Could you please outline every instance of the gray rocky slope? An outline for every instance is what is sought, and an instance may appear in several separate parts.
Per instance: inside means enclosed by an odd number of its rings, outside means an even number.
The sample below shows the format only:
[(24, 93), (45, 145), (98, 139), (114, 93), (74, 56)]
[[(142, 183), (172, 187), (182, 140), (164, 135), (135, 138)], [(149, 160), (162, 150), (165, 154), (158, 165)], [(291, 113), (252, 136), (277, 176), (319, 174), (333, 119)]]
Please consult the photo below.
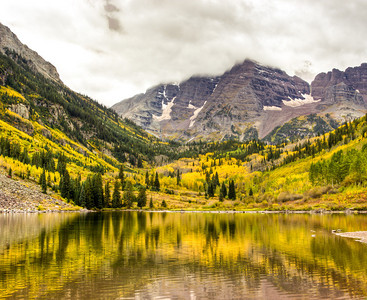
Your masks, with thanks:
[(30, 181), (17, 180), (9, 178), (4, 174), (3, 170), (0, 170), (0, 213), (15, 212), (29, 212), (50, 211), (73, 210), (79, 210), (79, 208), (51, 196), (42, 193), (40, 186)]
[[(361, 116), (366, 112), (367, 104), (367, 64), (363, 64), (359, 67), (349, 68), (344, 72), (337, 70), (317, 75), (311, 85), (297, 76), (289, 76), (283, 71), (275, 68), (264, 66), (250, 60), (245, 60), (242, 64), (238, 64), (221, 76), (213, 77), (193, 77), (181, 83), (160, 85), (147, 90), (144, 94), (140, 94), (115, 104), (112, 108), (123, 117), (131, 119), (146, 130), (162, 138), (189, 141), (202, 139), (207, 140), (220, 140), (234, 138), (242, 140), (254, 138), (263, 138), (279, 127), (293, 119), (305, 115), (316, 114), (320, 116), (327, 115), (329, 119), (335, 120), (335, 124)], [(313, 130), (314, 124), (308, 124), (310, 133), (317, 134)], [(330, 130), (333, 128), (325, 126), (323, 130)], [(296, 129), (293, 134), (297, 135)]]
[(46, 61), (36, 52), (28, 48), (26, 45), (22, 44), (15, 34), (7, 27), (0, 23), (0, 53), (5, 54), (6, 51), (13, 51), (22, 56), (26, 60), (29, 67), (40, 73), (45, 77), (61, 83), (58, 72), (54, 66), (50, 63)]

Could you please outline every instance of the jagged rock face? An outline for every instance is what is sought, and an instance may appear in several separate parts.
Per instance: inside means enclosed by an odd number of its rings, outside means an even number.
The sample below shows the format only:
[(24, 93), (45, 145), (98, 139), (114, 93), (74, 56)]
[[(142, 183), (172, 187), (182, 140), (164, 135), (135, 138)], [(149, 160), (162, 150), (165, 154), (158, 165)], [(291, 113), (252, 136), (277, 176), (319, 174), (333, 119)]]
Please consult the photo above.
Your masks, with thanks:
[(141, 94), (116, 104), (112, 107), (123, 117), (130, 118), (145, 129), (162, 137), (185, 140), (195, 139), (225, 139), (233, 137), (244, 139), (253, 138), (258, 136), (259, 119), (267, 114), (267, 110), (274, 111), (281, 111), (284, 103), (305, 100), (304, 96), (310, 93), (309, 84), (296, 76), (290, 77), (283, 71), (274, 68), (262, 66), (247, 59), (244, 63), (235, 66), (229, 71), (220, 76), (214, 77), (193, 77), (179, 84), (170, 84), (158, 86), (148, 90), (145, 94)]
[(311, 94), (314, 99), (318, 99), (320, 103), (318, 107), (319, 112), (332, 115), (334, 119), (340, 123), (353, 120), (354, 119), (362, 116), (366, 113), (367, 105), (367, 64), (365, 63), (360, 66), (347, 68), (344, 72), (337, 69), (334, 69), (327, 73), (319, 73), (311, 84)]
[[(333, 69), (333, 70), (327, 73), (321, 73), (316, 76), (314, 80), (311, 84), (312, 96), (316, 99), (322, 99), (326, 101), (333, 101), (333, 96), (335, 100), (335, 92), (331, 93), (329, 89), (335, 87), (343, 83), (344, 85), (341, 92), (344, 93), (348, 89), (352, 94), (354, 90), (355, 91), (362, 96), (364, 104), (367, 104), (367, 63), (363, 63), (358, 67), (353, 67), (347, 68), (344, 72), (337, 69)], [(357, 102), (356, 104), (360, 104), (360, 98), (359, 96), (355, 98)], [(355, 96), (351, 95), (348, 95), (349, 98)]]
[(29, 119), (30, 116), (29, 111), (29, 107), (21, 103), (17, 104), (14, 104), (9, 107), (9, 111), (10, 110), (16, 113), (20, 116), (25, 119)]
[(27, 60), (27, 63), (30, 68), (40, 73), (45, 77), (61, 83), (58, 72), (54, 66), (50, 63), (46, 61), (36, 52), (30, 49), (25, 45), (21, 43), (17, 37), (9, 28), (5, 26), (0, 23), (0, 53), (5, 54), (7, 49), (9, 50), (13, 50)]
[[(262, 66), (247, 59), (243, 64), (237, 65), (228, 72), (223, 75), (209, 101), (210, 105), (205, 106), (195, 123), (197, 124), (190, 134), (191, 136), (196, 131), (201, 133), (210, 134), (214, 137), (227, 138), (237, 137), (244, 140), (263, 136), (258, 127), (259, 120), (270, 111), (281, 111), (284, 104), (296, 99), (304, 99), (303, 94), (309, 94), (309, 84), (297, 77), (291, 77), (281, 70)], [(252, 130), (255, 126), (256, 130)]]
[(324, 94), (324, 102), (327, 103), (336, 104), (334, 103), (350, 102), (350, 104), (354, 104), (362, 106), (364, 106), (364, 101), (363, 97), (360, 92), (359, 92), (352, 87), (353, 86), (348, 85), (343, 82), (342, 82), (325, 89)]

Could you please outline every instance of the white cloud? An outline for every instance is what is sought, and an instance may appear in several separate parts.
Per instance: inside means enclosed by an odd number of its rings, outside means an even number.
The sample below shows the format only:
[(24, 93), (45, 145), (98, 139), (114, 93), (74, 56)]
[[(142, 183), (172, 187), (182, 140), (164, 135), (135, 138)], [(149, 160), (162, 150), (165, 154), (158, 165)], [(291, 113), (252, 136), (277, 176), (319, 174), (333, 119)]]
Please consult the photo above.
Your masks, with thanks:
[(236, 63), (248, 58), (284, 69), (290, 74), (300, 75), (310, 80), (315, 74), (335, 67), (341, 69), (357, 65), (367, 59), (367, 40), (362, 38), (367, 34), (367, 0), (344, 1), (340, 0), (227, 0), (69, 0), (59, 1), (37, 0), (13, 0), (4, 2), (0, 11), (0, 22), (8, 26), (22, 41), (56, 66), (64, 82), (72, 88), (109, 105), (140, 92), (161, 82), (180, 81), (194, 74), (220, 74)]

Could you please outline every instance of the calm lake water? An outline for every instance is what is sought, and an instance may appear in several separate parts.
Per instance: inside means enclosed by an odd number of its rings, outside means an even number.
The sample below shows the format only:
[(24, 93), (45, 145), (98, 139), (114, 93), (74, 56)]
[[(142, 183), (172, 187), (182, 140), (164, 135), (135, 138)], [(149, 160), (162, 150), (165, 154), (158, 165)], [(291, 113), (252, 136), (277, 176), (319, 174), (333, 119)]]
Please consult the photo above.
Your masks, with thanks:
[(173, 213), (112, 212), (108, 213), (18, 214), (0, 216), (0, 298), (23, 299), (245, 299), (343, 299), (367, 297), (367, 245), (349, 239), (336, 236), (331, 233), (332, 228), (347, 231), (367, 230), (367, 215), (306, 215), (262, 214)]

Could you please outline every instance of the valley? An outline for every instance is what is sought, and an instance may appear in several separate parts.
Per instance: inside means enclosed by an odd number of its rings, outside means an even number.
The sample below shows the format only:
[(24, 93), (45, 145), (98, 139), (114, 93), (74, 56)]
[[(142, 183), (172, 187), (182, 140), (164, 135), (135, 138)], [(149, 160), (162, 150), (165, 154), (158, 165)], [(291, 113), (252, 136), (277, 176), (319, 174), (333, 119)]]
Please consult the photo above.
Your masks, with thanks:
[(149, 210), (242, 211), (288, 211), (292, 210), (313, 211), (367, 211), (365, 188), (367, 184), (367, 143), (366, 96), (367, 64), (341, 71), (335, 70), (317, 75), (311, 85), (297, 76), (290, 77), (284, 71), (247, 60), (218, 77), (193, 77), (184, 82), (153, 87), (146, 92), (108, 108), (87, 96), (76, 93), (63, 84), (53, 66), (23, 44), (7, 27), (0, 25), (0, 165), (1, 170), (0, 211), (106, 210), (137, 209)]

